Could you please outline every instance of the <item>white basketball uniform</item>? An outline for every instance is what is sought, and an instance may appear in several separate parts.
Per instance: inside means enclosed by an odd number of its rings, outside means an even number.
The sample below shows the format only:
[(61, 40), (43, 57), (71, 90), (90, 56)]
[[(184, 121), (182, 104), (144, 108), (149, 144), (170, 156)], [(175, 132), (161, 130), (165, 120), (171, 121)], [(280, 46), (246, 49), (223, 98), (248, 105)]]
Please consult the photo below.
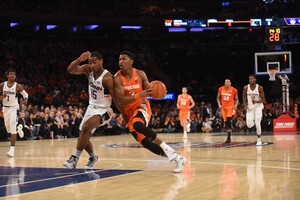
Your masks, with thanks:
[(256, 100), (257, 101), (261, 100), (259, 93), (259, 84), (256, 84), (256, 86), (254, 90), (251, 90), (250, 85), (251, 84), (248, 84), (247, 95), (247, 104), (246, 121), (247, 127), (250, 128), (256, 125), (257, 133), (259, 136), (261, 133), (261, 127), (262, 111), (264, 107), (264, 104), (262, 103), (257, 103), (253, 104), (252, 101), (252, 100)]
[(17, 111), (19, 108), (19, 106), (17, 94), (17, 83), (16, 81), (12, 87), (8, 87), (7, 82), (6, 80), (4, 83), (3, 90), (3, 94), (6, 94), (6, 97), (2, 100), (3, 108), (2, 107), (5, 123), (5, 125), (7, 132), (13, 134), (17, 134), (16, 125), (17, 127)]
[[(103, 85), (102, 86), (102, 82), (104, 75), (109, 72), (105, 69), (99, 78), (95, 80), (93, 72), (90, 73), (88, 77), (89, 103), (89, 105), (85, 113), (82, 121), (79, 128), (81, 130), (84, 123), (90, 118), (95, 115), (99, 115), (100, 117), (104, 114), (107, 113), (109, 116), (109, 118), (104, 120), (100, 126), (102, 126), (106, 124), (111, 120), (113, 112), (112, 108), (110, 107), (112, 103), (112, 98), (110, 94), (105, 94), (105, 89)], [(97, 129), (95, 128), (91, 130), (92, 134)]]

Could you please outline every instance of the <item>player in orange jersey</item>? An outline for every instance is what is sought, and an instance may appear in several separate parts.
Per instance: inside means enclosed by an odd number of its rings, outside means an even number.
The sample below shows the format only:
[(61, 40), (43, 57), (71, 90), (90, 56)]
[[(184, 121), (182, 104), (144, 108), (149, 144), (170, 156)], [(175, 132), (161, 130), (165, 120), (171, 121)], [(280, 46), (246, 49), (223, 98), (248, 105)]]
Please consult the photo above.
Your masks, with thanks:
[(183, 87), (182, 90), (182, 94), (179, 95), (177, 99), (177, 107), (179, 110), (179, 117), (180, 123), (183, 128), (183, 133), (184, 131), (183, 138), (186, 139), (187, 137), (187, 132), (190, 132), (190, 111), (195, 105), (195, 103), (191, 95), (187, 94), (187, 87)]
[(177, 173), (182, 171), (187, 162), (186, 158), (176, 153), (174, 149), (172, 148), (158, 137), (156, 133), (150, 128), (148, 126), (149, 121), (151, 117), (152, 111), (151, 112), (150, 101), (146, 98), (151, 95), (151, 90), (149, 86), (149, 82), (146, 73), (133, 67), (134, 57), (133, 53), (129, 51), (121, 51), (119, 58), (119, 64), (120, 70), (116, 73), (114, 77), (115, 93), (117, 102), (122, 106), (119, 110), (123, 116), (123, 121), (126, 121), (128, 126), (129, 130), (133, 136), (143, 147), (156, 154), (161, 156), (168, 157), (170, 162), (175, 161), (177, 165), (173, 172)]
[(217, 100), (218, 106), (221, 111), (224, 123), (225, 123), (225, 127), (227, 128), (228, 135), (227, 139), (224, 143), (231, 143), (232, 123), (232, 119), (239, 103), (238, 95), (238, 91), (235, 87), (231, 86), (231, 82), (230, 79), (225, 79), (225, 82), (223, 86), (219, 87), (217, 95)]

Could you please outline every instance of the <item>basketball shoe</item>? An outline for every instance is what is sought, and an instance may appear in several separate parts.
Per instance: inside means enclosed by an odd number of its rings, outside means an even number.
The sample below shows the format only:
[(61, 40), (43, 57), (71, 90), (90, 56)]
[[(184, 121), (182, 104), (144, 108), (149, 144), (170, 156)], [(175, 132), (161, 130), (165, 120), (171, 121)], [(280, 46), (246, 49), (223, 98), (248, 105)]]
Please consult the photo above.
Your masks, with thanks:
[(186, 123), (187, 131), (188, 134), (190, 131), (191, 124), (188, 120)]
[(228, 139), (224, 142), (227, 143), (231, 143), (231, 138), (229, 137), (226, 138)]
[(183, 135), (183, 139), (187, 139), (188, 138), (187, 133), (184, 133)]
[(85, 169), (94, 169), (94, 166), (98, 160), (98, 156), (96, 155), (94, 156), (89, 158), (89, 160), (85, 167)]
[(23, 129), (23, 125), (21, 124), (20, 123), (17, 127), (17, 132), (20, 138), (23, 138), (24, 137), (24, 133), (22, 129)]
[(14, 157), (14, 152), (11, 150), (10, 149), (7, 153), (7, 156), (11, 158)]
[(77, 156), (73, 155), (71, 155), (69, 159), (70, 160), (65, 161), (63, 164), (64, 166), (70, 169), (74, 169), (76, 166), (79, 159)]
[(261, 138), (258, 138), (257, 141), (256, 146), (262, 146), (262, 143)]
[(175, 160), (177, 164), (176, 168), (172, 171), (175, 173), (180, 173), (184, 168), (187, 162), (187, 159), (184, 157), (180, 155), (179, 154), (176, 158), (176, 160)]

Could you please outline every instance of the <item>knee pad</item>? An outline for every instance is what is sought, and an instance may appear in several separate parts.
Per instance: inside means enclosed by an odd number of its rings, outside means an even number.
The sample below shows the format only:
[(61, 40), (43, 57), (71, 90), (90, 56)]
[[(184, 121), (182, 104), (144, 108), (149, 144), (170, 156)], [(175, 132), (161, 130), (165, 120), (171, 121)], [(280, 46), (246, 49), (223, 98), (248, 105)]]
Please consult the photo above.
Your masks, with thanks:
[(133, 126), (134, 130), (135, 130), (139, 133), (144, 134), (146, 137), (152, 139), (150, 140), (154, 140), (155, 139), (157, 135), (152, 129), (145, 126), (142, 122), (138, 121), (136, 122), (134, 122)]
[(141, 143), (143, 147), (156, 154), (162, 156), (164, 155), (164, 152), (162, 148), (157, 144), (153, 142), (148, 138), (144, 138), (142, 141), (142, 143)]

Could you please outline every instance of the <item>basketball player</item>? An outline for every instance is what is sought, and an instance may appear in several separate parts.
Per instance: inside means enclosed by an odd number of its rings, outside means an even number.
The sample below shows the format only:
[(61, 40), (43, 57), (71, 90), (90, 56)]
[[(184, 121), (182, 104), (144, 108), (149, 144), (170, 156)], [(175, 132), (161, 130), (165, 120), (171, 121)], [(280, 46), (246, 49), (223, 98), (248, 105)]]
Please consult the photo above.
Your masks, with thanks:
[(0, 96), (0, 100), (2, 100), (3, 108), (2, 108), (4, 116), (5, 126), (7, 131), (10, 135), (11, 145), (9, 151), (7, 152), (7, 156), (12, 157), (14, 157), (15, 147), (16, 142), (17, 138), (17, 133), (19, 134), (20, 138), (23, 138), (24, 134), (22, 130), (19, 126), (17, 130), (17, 110), (19, 110), (19, 104), (17, 94), (19, 93), (23, 96), (24, 100), (24, 104), (27, 105), (28, 101), (28, 94), (24, 89), (22, 85), (16, 82), (15, 83), (16, 76), (16, 72), (14, 69), (10, 69), (6, 71), (6, 75), (8, 80), (0, 84), (0, 94), (3, 94)]
[(132, 135), (143, 147), (156, 154), (162, 156), (168, 157), (169, 161), (171, 162), (175, 161), (177, 163), (177, 167), (172, 171), (176, 173), (181, 172), (186, 164), (187, 160), (186, 158), (182, 156), (177, 154), (174, 149), (173, 149), (163, 141), (157, 137), (157, 135), (148, 125), (151, 115), (151, 110), (150, 103), (147, 97), (151, 95), (151, 90), (149, 87), (149, 82), (146, 74), (144, 71), (133, 68), (134, 56), (132, 52), (126, 51), (121, 51), (119, 58), (119, 64), (120, 70), (114, 75), (115, 91), (116, 99), (122, 107), (120, 111), (122, 114)]
[[(103, 60), (102, 55), (98, 52), (90, 52), (88, 51), (81, 54), (79, 58), (70, 63), (67, 70), (70, 74), (80, 75), (85, 74), (88, 79), (89, 95), (89, 104), (85, 113), (82, 121), (79, 128), (80, 132), (77, 142), (76, 148), (74, 152), (69, 159), (62, 164), (69, 169), (75, 168), (82, 152), (84, 149), (89, 155), (89, 160), (84, 169), (93, 169), (95, 164), (98, 160), (98, 156), (94, 152), (93, 146), (90, 140), (90, 137), (99, 126), (102, 126), (108, 123), (112, 117), (113, 111), (111, 107), (112, 99), (114, 96), (114, 90), (113, 77), (110, 72), (103, 68)], [(79, 65), (82, 62), (86, 60), (88, 60), (88, 64)]]
[(179, 110), (179, 117), (180, 123), (183, 128), (183, 138), (186, 139), (187, 137), (187, 133), (190, 132), (190, 111), (195, 105), (195, 103), (191, 95), (187, 94), (187, 87), (183, 87), (182, 90), (182, 94), (179, 95), (177, 99), (177, 107)]
[(249, 84), (245, 86), (244, 85), (243, 92), (243, 96), (242, 94), (244, 107), (246, 110), (246, 123), (248, 128), (252, 128), (255, 124), (256, 127), (257, 137), (257, 146), (261, 146), (262, 145), (261, 136), (262, 128), (261, 130), (262, 111), (264, 107), (265, 102), (266, 104), (264, 90), (262, 86), (256, 83), (256, 79), (255, 75), (251, 74), (250, 76), (249, 74)]
[(231, 143), (232, 124), (232, 120), (235, 112), (237, 108), (239, 102), (237, 89), (235, 87), (231, 86), (231, 82), (230, 79), (225, 79), (224, 85), (218, 88), (217, 99), (218, 106), (221, 111), (222, 116), (225, 124), (225, 127), (227, 130), (228, 135), (226, 140), (225, 143)]

